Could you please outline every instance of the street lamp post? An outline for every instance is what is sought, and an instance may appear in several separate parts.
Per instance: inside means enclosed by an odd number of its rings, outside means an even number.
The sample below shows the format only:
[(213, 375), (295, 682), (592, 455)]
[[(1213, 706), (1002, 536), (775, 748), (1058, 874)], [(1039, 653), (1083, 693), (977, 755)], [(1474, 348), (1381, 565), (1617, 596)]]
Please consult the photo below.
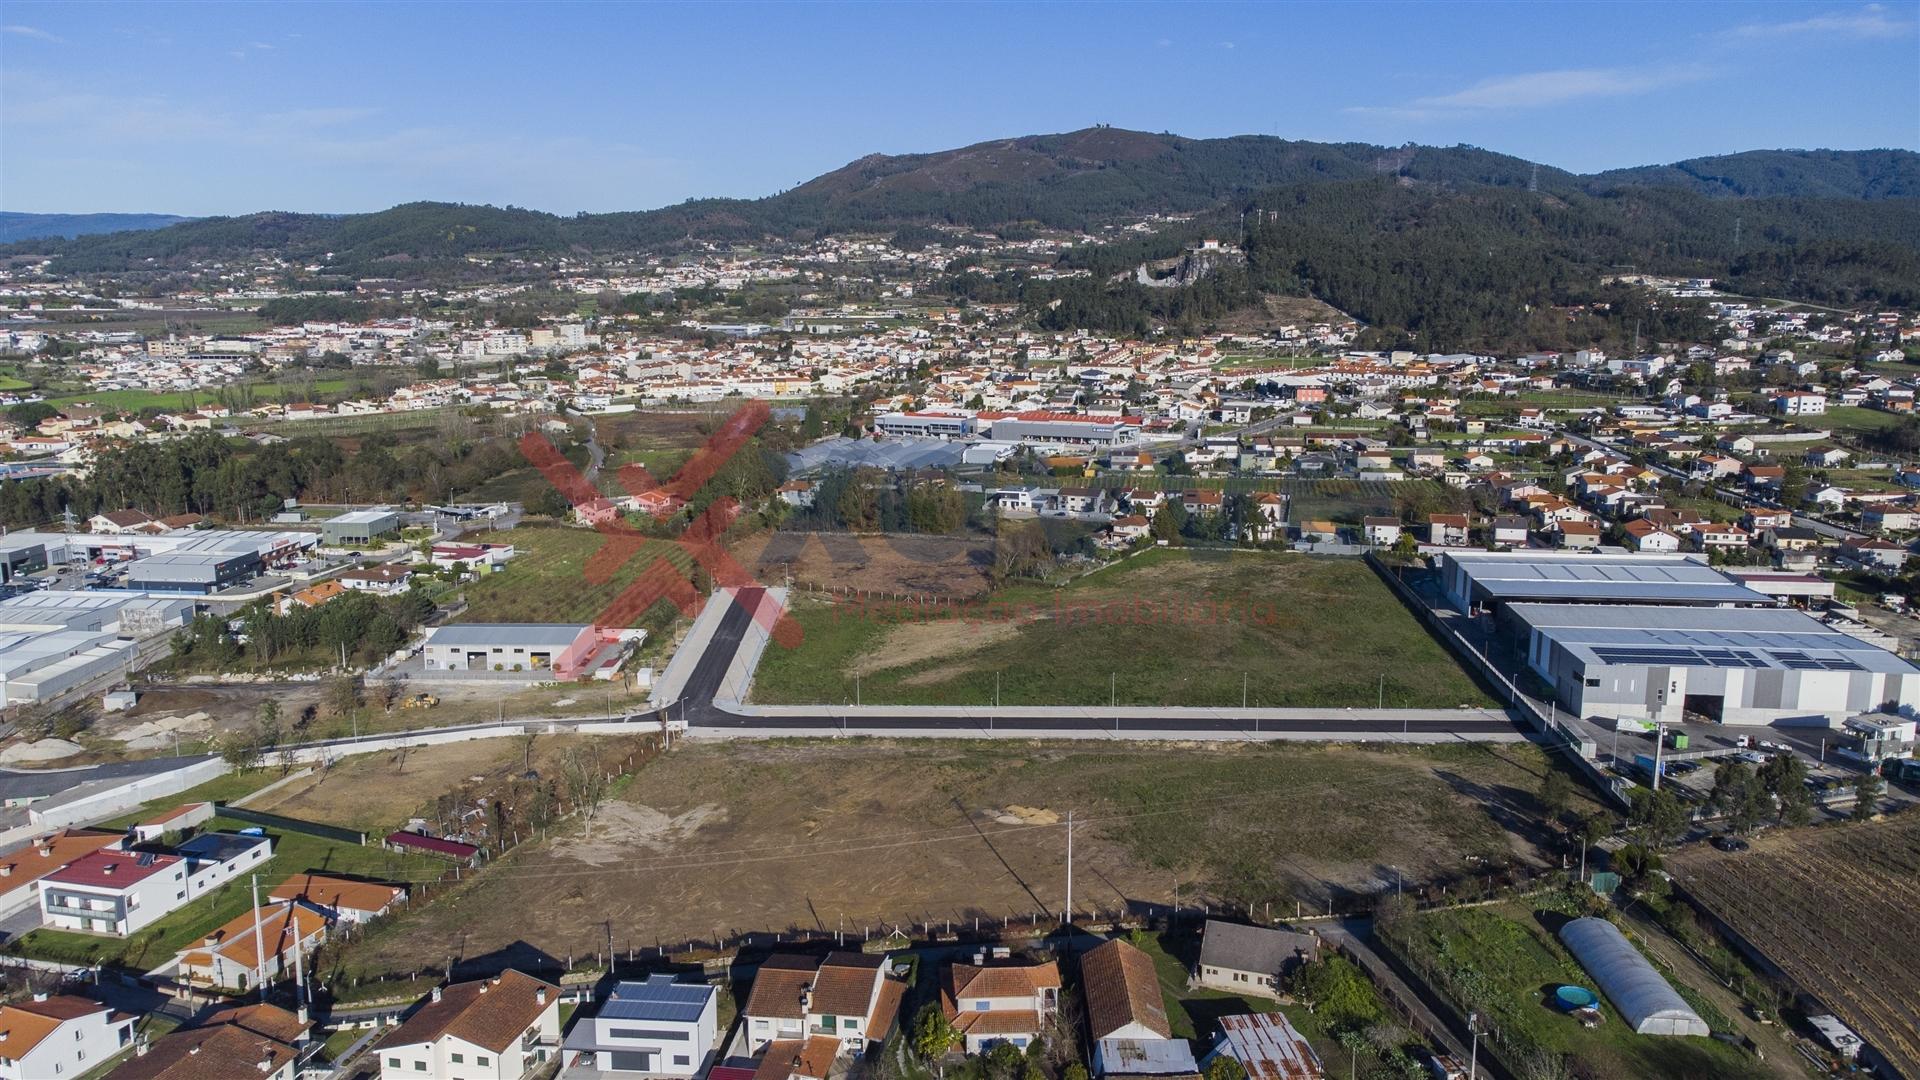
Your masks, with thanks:
[(1468, 1076), (1469, 1080), (1478, 1080), (1477, 1067), (1477, 1044), (1479, 1035), (1477, 1022), (1478, 1016), (1477, 1012), (1471, 1012), (1469, 1016), (1469, 1024), (1471, 1039), (1470, 1062)]

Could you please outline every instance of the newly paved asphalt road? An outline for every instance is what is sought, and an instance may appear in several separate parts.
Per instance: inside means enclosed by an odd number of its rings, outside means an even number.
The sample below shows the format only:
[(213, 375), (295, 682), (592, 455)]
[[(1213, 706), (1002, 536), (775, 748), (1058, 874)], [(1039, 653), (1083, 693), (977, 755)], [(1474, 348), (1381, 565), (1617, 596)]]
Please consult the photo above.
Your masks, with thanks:
[(745, 589), (726, 611), (669, 716), (686, 720), (691, 732), (737, 730), (832, 734), (854, 731), (1052, 732), (1080, 731), (1138, 738), (1299, 733), (1328, 735), (1411, 732), (1424, 736), (1512, 736), (1522, 732), (1517, 724), (1475, 710), (1455, 719), (1441, 714), (1423, 719), (1345, 717), (1331, 710), (1325, 718), (1264, 718), (1254, 721), (1242, 717), (1219, 715), (1172, 715), (1142, 718), (1136, 708), (1125, 715), (1100, 715), (1078, 708), (1047, 716), (995, 715), (989, 722), (979, 715), (943, 715), (941, 711), (900, 706), (899, 713), (878, 713), (869, 705), (850, 717), (738, 713), (714, 703), (732, 660), (752, 625), (752, 610), (761, 600), (762, 589)]

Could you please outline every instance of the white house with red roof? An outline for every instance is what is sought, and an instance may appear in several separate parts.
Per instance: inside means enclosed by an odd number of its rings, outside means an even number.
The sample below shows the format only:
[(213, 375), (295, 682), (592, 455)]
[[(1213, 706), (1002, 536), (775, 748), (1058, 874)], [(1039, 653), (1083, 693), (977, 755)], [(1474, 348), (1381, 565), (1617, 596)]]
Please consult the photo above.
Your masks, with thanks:
[(184, 904), (188, 900), (187, 860), (178, 856), (119, 850), (99, 850), (81, 857), (41, 879), (40, 904), (43, 924), (54, 928), (125, 937), (145, 928)]

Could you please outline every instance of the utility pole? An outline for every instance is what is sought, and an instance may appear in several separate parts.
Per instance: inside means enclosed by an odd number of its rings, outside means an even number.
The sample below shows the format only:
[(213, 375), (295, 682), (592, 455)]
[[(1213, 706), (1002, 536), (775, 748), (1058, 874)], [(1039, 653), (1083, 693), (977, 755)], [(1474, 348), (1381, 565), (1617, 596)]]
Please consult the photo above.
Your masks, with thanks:
[(253, 925), (255, 936), (256, 956), (257, 960), (256, 975), (261, 1001), (266, 1002), (268, 994), (268, 987), (265, 975), (265, 950), (261, 927), (261, 920), (258, 897), (258, 874), (253, 874), (251, 880)]
[(297, 1013), (300, 1020), (304, 1023), (309, 1019), (309, 1008), (304, 978), (301, 935), (296, 915), (297, 905), (289, 904), (286, 913), (288, 920), (288, 927), (292, 937), (292, 942)]
[(1243, 672), (1242, 703), (1242, 709), (1245, 710), (1248, 704), (1248, 673)]
[(1117, 673), (1110, 671), (1110, 709), (1117, 709)]
[(1477, 1066), (1478, 1016), (1477, 1012), (1470, 1012), (1469, 1017), (1469, 1026), (1472, 1043), (1470, 1053), (1469, 1080), (1478, 1080)]
[(1657, 723), (1656, 728), (1656, 742), (1652, 773), (1652, 790), (1656, 791), (1660, 789), (1662, 769), (1662, 751), (1664, 743), (1664, 723)]
[(1384, 670), (1379, 677), (1377, 709), (1384, 709)]
[(1067, 848), (1066, 893), (1065, 914), (1066, 920), (1070, 925), (1073, 912), (1073, 812), (1070, 808), (1067, 817)]

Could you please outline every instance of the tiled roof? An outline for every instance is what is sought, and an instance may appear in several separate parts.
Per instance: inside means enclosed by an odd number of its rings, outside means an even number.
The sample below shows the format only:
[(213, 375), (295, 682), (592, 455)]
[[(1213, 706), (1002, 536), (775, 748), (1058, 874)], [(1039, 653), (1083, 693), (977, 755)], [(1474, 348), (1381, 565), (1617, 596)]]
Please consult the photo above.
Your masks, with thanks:
[(270, 898), (276, 901), (305, 900), (330, 909), (377, 913), (405, 895), (404, 888), (394, 885), (359, 881), (322, 874), (302, 874), (291, 877), (272, 890)]
[(774, 1040), (767, 1045), (754, 1072), (754, 1080), (789, 1080), (793, 1077), (804, 1077), (813, 1080), (825, 1080), (840, 1050), (840, 1041), (833, 1036), (815, 1035), (803, 1040)]
[(62, 995), (39, 1001), (24, 1001), (0, 1007), (0, 1058), (20, 1061), (66, 1020), (110, 1011), (108, 1006), (84, 998)]
[(865, 1017), (874, 994), (875, 985), (881, 976), (880, 970), (884, 963), (884, 956), (836, 951), (821, 964), (814, 979), (809, 1011), (814, 1015), (849, 1016)]
[(65, 867), (45, 876), (45, 880), (63, 885), (88, 886), (119, 889), (168, 870), (181, 861), (178, 856), (103, 850), (96, 850), (77, 859)]
[(950, 1019), (954, 1028), (963, 1034), (1002, 1035), (1037, 1033), (1040, 1029), (1040, 1017), (1036, 1010), (993, 1010), (988, 1012), (960, 1011)]
[[(430, 999), (376, 1045), (381, 1048), (437, 1042), (442, 1036), (451, 1036), (498, 1053), (510, 1046), (548, 1008), (557, 1006), (559, 988), (512, 969), (495, 978), (445, 986), (438, 1001)], [(538, 1000), (543, 989), (545, 1001)]]
[(125, 1061), (113, 1073), (115, 1080), (256, 1080), (275, 1073), (297, 1057), (293, 1039), (280, 1036), (305, 1032), (306, 1028), (290, 1012), (263, 1005), (223, 1013), (207, 1024), (176, 1031), (154, 1042), (147, 1053)]
[(907, 985), (904, 980), (889, 977), (882, 980), (880, 992), (869, 1017), (865, 1033), (866, 1040), (877, 1043), (887, 1038), (895, 1025)]
[(1061, 984), (1058, 965), (1052, 961), (1038, 964), (982, 967), (965, 964), (951, 964), (947, 970), (948, 988), (955, 999), (972, 998), (1033, 997), (1043, 988), (1058, 988)]
[(1080, 973), (1089, 1026), (1095, 1039), (1104, 1038), (1132, 1024), (1138, 1024), (1166, 1039), (1172, 1036), (1153, 959), (1125, 940), (1113, 939), (1086, 953), (1080, 960)]
[(753, 981), (752, 989), (744, 1011), (748, 1016), (801, 1020), (805, 1016), (801, 1003), (804, 991), (812, 984), (820, 965), (819, 958), (787, 954), (774, 954), (761, 964)]
[(66, 830), (0, 857), (0, 893), (30, 886), (33, 882), (60, 869), (76, 859), (93, 852), (116, 845), (124, 839), (123, 833), (86, 830)]

